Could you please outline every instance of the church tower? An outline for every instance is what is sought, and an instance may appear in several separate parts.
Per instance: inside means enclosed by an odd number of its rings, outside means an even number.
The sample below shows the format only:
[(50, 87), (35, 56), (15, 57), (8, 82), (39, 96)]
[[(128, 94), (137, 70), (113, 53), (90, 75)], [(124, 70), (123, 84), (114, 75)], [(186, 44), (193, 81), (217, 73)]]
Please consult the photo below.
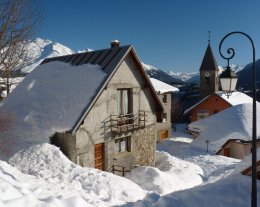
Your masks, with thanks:
[(202, 99), (213, 93), (218, 91), (219, 86), (218, 73), (218, 67), (210, 45), (210, 41), (209, 39), (208, 44), (202, 63), (200, 67), (200, 99)]

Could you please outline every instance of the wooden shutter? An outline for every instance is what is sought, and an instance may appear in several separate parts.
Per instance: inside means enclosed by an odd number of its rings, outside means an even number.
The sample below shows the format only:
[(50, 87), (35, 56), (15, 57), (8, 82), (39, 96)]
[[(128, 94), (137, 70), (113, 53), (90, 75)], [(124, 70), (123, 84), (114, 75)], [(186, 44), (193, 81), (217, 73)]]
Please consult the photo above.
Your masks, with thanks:
[(94, 151), (95, 155), (95, 168), (100, 170), (104, 170), (104, 164), (105, 160), (104, 153), (104, 143), (99, 143), (101, 144), (96, 144), (95, 147)]

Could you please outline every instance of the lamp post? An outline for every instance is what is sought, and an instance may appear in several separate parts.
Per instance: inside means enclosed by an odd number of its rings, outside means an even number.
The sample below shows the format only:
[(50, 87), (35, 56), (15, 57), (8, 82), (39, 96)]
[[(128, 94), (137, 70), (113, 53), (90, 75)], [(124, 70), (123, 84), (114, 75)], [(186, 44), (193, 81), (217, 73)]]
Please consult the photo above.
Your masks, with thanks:
[(205, 143), (206, 143), (207, 151), (206, 151), (208, 154), (208, 148), (209, 140), (206, 140)]
[[(251, 207), (257, 207), (257, 188), (256, 169), (256, 136), (257, 132), (256, 125), (256, 77), (255, 58), (255, 49), (253, 41), (251, 37), (247, 34), (243, 32), (237, 31), (229, 33), (223, 37), (219, 45), (219, 52), (222, 58), (226, 59), (228, 62), (229, 71), (230, 69), (229, 64), (229, 60), (233, 58), (235, 54), (235, 52), (233, 48), (228, 48), (227, 50), (227, 54), (229, 54), (229, 57), (224, 56), (221, 51), (221, 47), (224, 40), (231, 35), (236, 34), (240, 34), (248, 38), (251, 43), (253, 51), (253, 64), (252, 81), (252, 85), (253, 107), (253, 111), (252, 118), (253, 116), (252, 123), (252, 181), (251, 200)], [(233, 89), (228, 89), (230, 90), (229, 92)]]

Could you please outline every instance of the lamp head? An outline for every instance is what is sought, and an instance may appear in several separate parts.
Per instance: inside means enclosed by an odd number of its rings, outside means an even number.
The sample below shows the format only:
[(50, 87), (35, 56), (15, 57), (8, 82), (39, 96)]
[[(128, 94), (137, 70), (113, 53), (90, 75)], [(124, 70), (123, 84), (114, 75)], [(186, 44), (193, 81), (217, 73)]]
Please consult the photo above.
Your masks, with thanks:
[(237, 80), (238, 79), (236, 74), (231, 68), (228, 63), (227, 69), (221, 73), (220, 77), (219, 75), (220, 82), (222, 89), (222, 91), (227, 95), (228, 99), (230, 95), (231, 97), (232, 92), (234, 92), (236, 88)]

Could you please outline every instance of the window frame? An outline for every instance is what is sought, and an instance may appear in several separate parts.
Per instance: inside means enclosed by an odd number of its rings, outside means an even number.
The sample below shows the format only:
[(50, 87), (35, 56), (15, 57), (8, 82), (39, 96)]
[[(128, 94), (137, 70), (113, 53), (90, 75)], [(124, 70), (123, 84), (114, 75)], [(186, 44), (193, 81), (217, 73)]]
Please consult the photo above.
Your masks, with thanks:
[(131, 136), (126, 136), (128, 137), (123, 137), (115, 139), (114, 145), (115, 143), (114, 150), (115, 154), (118, 154), (127, 152), (131, 152)]
[[(133, 113), (133, 100), (132, 89), (130, 88), (118, 88), (117, 91), (117, 114), (120, 116), (125, 116), (125, 115)], [(126, 107), (125, 100), (126, 100), (125, 97), (127, 97), (127, 105)], [(127, 96), (124, 95), (127, 94)]]

